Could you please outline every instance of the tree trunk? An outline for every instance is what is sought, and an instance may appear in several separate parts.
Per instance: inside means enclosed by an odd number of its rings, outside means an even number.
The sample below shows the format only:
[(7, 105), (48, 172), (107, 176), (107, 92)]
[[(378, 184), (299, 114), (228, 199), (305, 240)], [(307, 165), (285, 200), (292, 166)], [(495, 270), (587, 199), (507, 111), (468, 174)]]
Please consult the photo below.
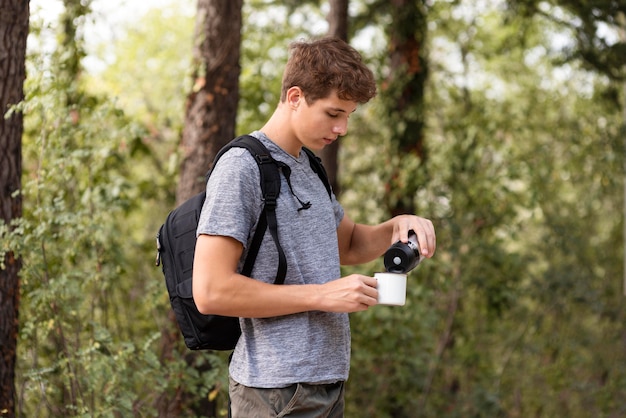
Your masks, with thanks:
[[(29, 29), (29, 2), (22, 0), (0, 0), (0, 117), (0, 172), (0, 217), (6, 224), (22, 216), (22, 198), (18, 192), (21, 188), (21, 140), (23, 132), (23, 116), (21, 112), (12, 112), (8, 118), (4, 117), (10, 106), (17, 104), (24, 99), (23, 85), (26, 76), (25, 69), (26, 42)], [(4, 268), (0, 269), (0, 415), (7, 417), (15, 417), (15, 371), (18, 330), (19, 280), (20, 260), (10, 251), (4, 258)]]
[[(330, 10), (327, 19), (329, 25), (328, 36), (337, 37), (347, 42), (348, 40), (348, 8), (349, 0), (330, 0)], [(340, 141), (334, 141), (331, 145), (327, 146), (320, 151), (319, 155), (327, 172), (329, 180), (335, 194), (339, 196), (340, 188), (338, 177), (338, 157)]]
[(194, 49), (194, 86), (187, 99), (186, 115), (181, 144), (183, 151), (183, 158), (176, 197), (177, 205), (205, 188), (205, 176), (218, 150), (235, 136), (236, 114), (239, 96), (238, 86), (240, 71), (239, 65), (242, 21), (242, 0), (221, 1), (217, 0), (198, 0)]

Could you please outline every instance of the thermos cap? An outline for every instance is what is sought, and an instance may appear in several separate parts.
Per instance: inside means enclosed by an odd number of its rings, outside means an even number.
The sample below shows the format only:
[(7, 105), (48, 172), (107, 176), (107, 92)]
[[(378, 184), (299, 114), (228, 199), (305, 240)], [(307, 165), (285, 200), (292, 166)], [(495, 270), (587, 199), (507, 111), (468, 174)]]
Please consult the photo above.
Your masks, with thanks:
[(384, 263), (387, 272), (394, 273), (407, 273), (413, 269), (419, 264), (421, 257), (418, 244), (414, 233), (410, 233), (409, 240), (406, 244), (398, 241), (389, 247), (384, 256)]
[(384, 263), (387, 271), (393, 273), (406, 273), (417, 265), (416, 259), (420, 258), (415, 255), (414, 251), (405, 244), (400, 243), (396, 243), (386, 251), (384, 258)]

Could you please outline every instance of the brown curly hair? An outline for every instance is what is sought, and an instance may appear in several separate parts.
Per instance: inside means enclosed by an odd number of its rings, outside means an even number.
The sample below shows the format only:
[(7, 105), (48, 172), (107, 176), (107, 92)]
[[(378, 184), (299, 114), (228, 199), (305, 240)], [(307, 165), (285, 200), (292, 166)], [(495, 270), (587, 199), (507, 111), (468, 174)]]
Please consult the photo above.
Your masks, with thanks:
[(299, 41), (290, 44), (290, 55), (283, 74), (281, 96), (281, 102), (285, 102), (287, 89), (296, 86), (301, 88), (308, 104), (327, 97), (335, 90), (339, 99), (365, 104), (376, 95), (376, 83), (372, 71), (363, 63), (361, 55), (351, 46), (341, 39), (332, 37), (328, 37), (307, 42)]

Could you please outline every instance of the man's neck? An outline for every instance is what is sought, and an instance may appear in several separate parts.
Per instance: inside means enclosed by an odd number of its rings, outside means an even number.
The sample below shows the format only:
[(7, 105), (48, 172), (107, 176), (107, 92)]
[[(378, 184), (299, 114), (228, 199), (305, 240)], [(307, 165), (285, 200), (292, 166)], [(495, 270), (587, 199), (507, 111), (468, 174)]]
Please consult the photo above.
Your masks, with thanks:
[(280, 104), (271, 117), (262, 128), (261, 131), (273, 142), (288, 153), (297, 158), (299, 157), (302, 145), (293, 132), (289, 121), (288, 114)]

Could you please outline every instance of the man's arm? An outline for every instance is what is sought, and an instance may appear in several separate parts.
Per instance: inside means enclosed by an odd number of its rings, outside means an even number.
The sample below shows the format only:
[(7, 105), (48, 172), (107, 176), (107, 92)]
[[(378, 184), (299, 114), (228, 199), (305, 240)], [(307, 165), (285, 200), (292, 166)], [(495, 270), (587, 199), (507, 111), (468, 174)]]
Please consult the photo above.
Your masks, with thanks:
[(241, 243), (230, 237), (206, 235), (200, 235), (197, 240), (194, 258), (193, 279), (193, 297), (200, 313), (250, 318), (272, 317), (314, 310), (334, 312), (354, 312), (364, 310), (368, 307), (376, 304), (377, 294), (375, 279), (361, 275), (352, 275), (320, 285), (277, 285), (261, 282), (236, 273), (237, 265), (243, 250)]
[(407, 243), (409, 230), (413, 230), (416, 234), (422, 255), (429, 258), (433, 256), (436, 246), (436, 237), (432, 222), (427, 219), (412, 215), (400, 215), (377, 225), (372, 225), (357, 224), (345, 214), (337, 230), (339, 243), (341, 265), (353, 265), (368, 262), (384, 254), (391, 244), (399, 240)]

